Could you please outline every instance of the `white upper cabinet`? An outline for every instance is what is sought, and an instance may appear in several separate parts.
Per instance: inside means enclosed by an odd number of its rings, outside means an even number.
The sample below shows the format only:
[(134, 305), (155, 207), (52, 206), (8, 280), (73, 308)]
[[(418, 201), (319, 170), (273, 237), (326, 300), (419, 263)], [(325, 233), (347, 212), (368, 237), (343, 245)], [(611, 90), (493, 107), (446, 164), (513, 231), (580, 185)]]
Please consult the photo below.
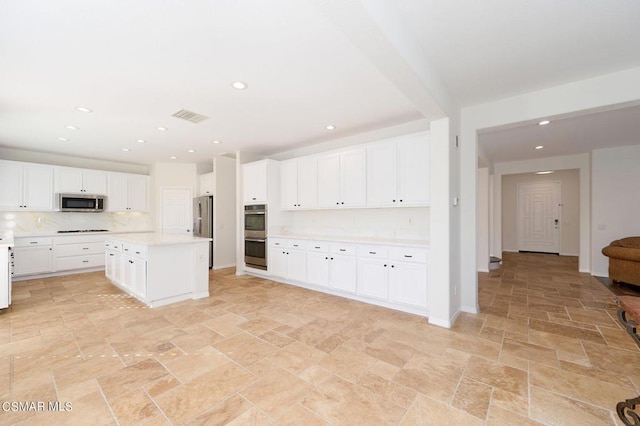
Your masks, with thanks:
[(313, 157), (304, 157), (302, 158), (286, 161), (281, 164), (281, 207), (285, 210), (308, 209), (312, 209), (317, 207), (318, 199), (317, 191), (318, 177), (317, 158)]
[(143, 212), (148, 211), (148, 176), (124, 173), (110, 172), (108, 175), (108, 192), (107, 199), (108, 211), (136, 211)]
[(429, 188), (430, 184), (429, 161), (429, 141), (427, 133), (420, 133), (401, 138), (397, 144), (398, 172), (398, 198), (402, 205), (428, 205), (430, 201), (430, 197)]
[(0, 161), (0, 181), (3, 185), (2, 191), (0, 191), (0, 210), (11, 211), (26, 211), (31, 210), (42, 211), (53, 210), (53, 178), (54, 174), (52, 166), (28, 163), (15, 162), (11, 161)]
[(214, 196), (215, 178), (214, 172), (209, 172), (211, 173), (206, 173), (199, 176), (199, 196)]
[(107, 172), (97, 170), (93, 170), (64, 167), (55, 167), (55, 193), (83, 193), (101, 195), (107, 195)]
[(426, 133), (420, 133), (389, 141), (368, 145), (367, 150), (367, 207), (423, 206), (429, 204), (429, 150), (428, 137)]
[(242, 166), (243, 184), (243, 198), (244, 204), (267, 204), (268, 170), (268, 160), (261, 160), (255, 162), (243, 164)]
[(318, 181), (318, 206), (325, 208), (363, 207), (366, 202), (366, 150), (362, 147), (325, 156), (318, 157), (317, 169)]

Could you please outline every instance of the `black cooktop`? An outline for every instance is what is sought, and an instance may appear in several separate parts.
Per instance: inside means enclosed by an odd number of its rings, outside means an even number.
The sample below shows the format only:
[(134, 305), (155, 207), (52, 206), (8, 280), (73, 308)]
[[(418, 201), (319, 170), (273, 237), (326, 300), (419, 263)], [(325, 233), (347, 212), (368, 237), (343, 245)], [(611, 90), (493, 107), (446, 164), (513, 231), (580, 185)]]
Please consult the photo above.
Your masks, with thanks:
[(56, 232), (61, 233), (72, 233), (91, 232), (109, 232), (109, 230), (105, 229), (86, 229), (84, 230), (60, 230)]

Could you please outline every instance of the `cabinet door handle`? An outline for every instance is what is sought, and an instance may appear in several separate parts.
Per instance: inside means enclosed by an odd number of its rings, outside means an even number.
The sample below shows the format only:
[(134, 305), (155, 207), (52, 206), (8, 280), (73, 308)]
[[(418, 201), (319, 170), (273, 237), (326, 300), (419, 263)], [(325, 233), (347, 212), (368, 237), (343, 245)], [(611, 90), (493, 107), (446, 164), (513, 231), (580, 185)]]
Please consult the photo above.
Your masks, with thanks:
[(134, 252), (137, 254), (141, 254), (142, 253), (138, 251)]
[(299, 245), (297, 244), (292, 245), (295, 247), (299, 247)]
[(394, 268), (396, 266), (392, 265), (391, 264), (391, 268)]
[(376, 252), (370, 251), (369, 254), (373, 254), (374, 255), (378, 253)]
[(81, 261), (84, 263), (88, 263), (90, 261), (86, 260)]
[(36, 241), (31, 241), (30, 244), (38, 244), (38, 242)]
[(347, 250), (345, 249), (339, 249), (339, 251), (344, 252)]
[(114, 256), (114, 254), (112, 253), (110, 253), (109, 256)]
[(405, 258), (411, 258), (414, 256), (410, 255), (404, 255)]
[(82, 250), (89, 250), (89, 248), (87, 247), (83, 247)]
[(314, 246), (315, 249), (319, 249), (322, 247), (318, 246)]

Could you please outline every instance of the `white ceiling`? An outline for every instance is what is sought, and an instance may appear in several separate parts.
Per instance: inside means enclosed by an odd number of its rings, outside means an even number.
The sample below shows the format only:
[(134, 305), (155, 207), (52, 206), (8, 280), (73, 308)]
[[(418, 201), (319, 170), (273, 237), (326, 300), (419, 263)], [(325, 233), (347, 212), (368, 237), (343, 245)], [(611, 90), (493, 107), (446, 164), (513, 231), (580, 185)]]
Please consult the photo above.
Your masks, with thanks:
[[(221, 0), (161, 1), (151, 0), (92, 2), (73, 0), (0, 0), (0, 147), (142, 164), (169, 160), (170, 155), (178, 157), (176, 161), (203, 162), (220, 153), (239, 150), (269, 153), (423, 118), (422, 110), (385, 70), (394, 69), (392, 63), (382, 69), (362, 45), (380, 34), (358, 34), (357, 44), (353, 34), (335, 25), (332, 13), (348, 24), (348, 13), (366, 13), (367, 7), (380, 3), (373, 0), (362, 0), (362, 7), (347, 9), (345, 3), (322, 0)], [(464, 106), (640, 65), (640, 2), (629, 0), (562, 0), (495, 0), (479, 2), (468, 0), (400, 0), (384, 5), (395, 10), (458, 104)], [(197, 125), (170, 116), (182, 108), (211, 117)], [(248, 83), (249, 89), (237, 92), (230, 84), (237, 79)], [(91, 113), (77, 112), (77, 105), (93, 108)], [(325, 125), (334, 123), (336, 130), (327, 132)], [(156, 130), (157, 125), (169, 128), (165, 133)], [(80, 130), (68, 130), (67, 125), (77, 126)]]

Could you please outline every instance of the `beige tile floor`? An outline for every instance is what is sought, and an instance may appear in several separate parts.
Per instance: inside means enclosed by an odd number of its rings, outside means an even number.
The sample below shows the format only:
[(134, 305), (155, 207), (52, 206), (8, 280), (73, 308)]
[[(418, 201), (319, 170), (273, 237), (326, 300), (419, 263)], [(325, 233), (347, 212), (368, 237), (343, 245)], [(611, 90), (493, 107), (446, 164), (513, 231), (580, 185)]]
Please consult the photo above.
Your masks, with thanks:
[(70, 402), (72, 411), (0, 411), (0, 424), (160, 424), (399, 425), (524, 425), (528, 424), (605, 425), (621, 424), (613, 410), (617, 402), (637, 395), (640, 387), (640, 351), (616, 320), (613, 294), (589, 275), (577, 273), (577, 258), (511, 253), (500, 270), (480, 275), (479, 298), (482, 314), (462, 314), (452, 330), (431, 326), (420, 317), (247, 276), (236, 277), (231, 270), (212, 272), (211, 298), (149, 310), (112, 287), (100, 272), (15, 283), (12, 308), (0, 313), (0, 402)]

